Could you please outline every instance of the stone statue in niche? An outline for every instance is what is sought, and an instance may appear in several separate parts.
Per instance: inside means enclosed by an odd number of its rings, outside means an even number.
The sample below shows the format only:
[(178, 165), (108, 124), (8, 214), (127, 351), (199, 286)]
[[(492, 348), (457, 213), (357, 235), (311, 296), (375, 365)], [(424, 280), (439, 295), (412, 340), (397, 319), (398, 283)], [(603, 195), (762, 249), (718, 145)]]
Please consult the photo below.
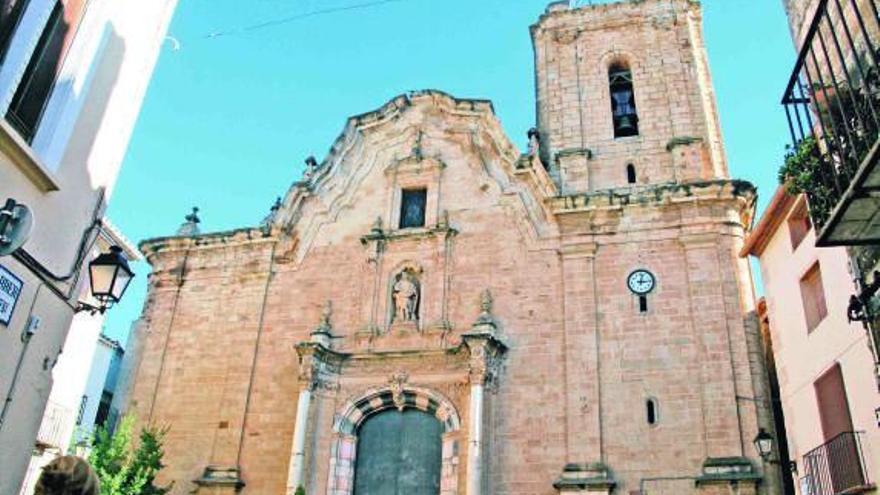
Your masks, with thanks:
[(394, 307), (394, 311), (392, 317), (392, 322), (416, 322), (419, 318), (418, 312), (419, 308), (420, 288), (418, 279), (411, 269), (405, 269), (397, 275), (392, 290), (392, 298)]

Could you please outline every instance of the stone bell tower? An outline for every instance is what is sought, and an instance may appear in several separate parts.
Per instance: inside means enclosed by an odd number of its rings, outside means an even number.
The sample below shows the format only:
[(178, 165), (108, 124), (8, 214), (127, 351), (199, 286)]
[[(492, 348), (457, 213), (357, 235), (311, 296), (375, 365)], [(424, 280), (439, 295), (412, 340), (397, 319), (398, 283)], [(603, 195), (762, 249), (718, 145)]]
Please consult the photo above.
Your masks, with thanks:
[(701, 29), (701, 12), (698, 4), (690, 0), (629, 1), (572, 10), (566, 1), (552, 3), (531, 30), (535, 55), (537, 95), (537, 120), (540, 133), (542, 160), (564, 193), (595, 191), (623, 186), (724, 178), (728, 176), (709, 70)]
[(748, 264), (737, 256), (755, 203), (752, 185), (729, 178), (703, 36), (700, 4), (693, 0), (626, 0), (576, 8), (568, 2), (553, 2), (531, 28), (535, 57), (538, 128), (530, 133), (530, 154), (539, 158), (556, 187), (557, 198), (552, 203), (560, 231), (565, 343), (567, 461), (553, 486), (561, 493), (722, 493), (735, 485), (744, 493), (777, 493), (777, 467), (758, 460), (748, 446), (760, 428), (771, 428), (762, 364), (747, 357), (760, 348), (751, 316), (754, 302)]

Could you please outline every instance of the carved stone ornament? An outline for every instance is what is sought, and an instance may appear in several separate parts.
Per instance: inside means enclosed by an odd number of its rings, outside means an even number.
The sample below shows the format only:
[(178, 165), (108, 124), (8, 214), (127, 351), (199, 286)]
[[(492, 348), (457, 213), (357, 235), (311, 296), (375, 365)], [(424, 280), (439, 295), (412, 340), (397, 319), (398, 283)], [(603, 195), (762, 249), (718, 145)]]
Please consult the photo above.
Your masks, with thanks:
[(272, 224), (277, 216), (278, 212), (282, 206), (282, 202), (281, 197), (277, 197), (275, 201), (271, 207), (269, 212), (263, 219), (260, 224), (262, 228), (269, 228)]
[(480, 296), (480, 314), (469, 332), (465, 333), (462, 337), (467, 345), (470, 352), (468, 377), (471, 383), (477, 383), (489, 386), (493, 391), (497, 389), (497, 382), (502, 370), (503, 362), (503, 355), (506, 350), (506, 346), (496, 335), (497, 325), (492, 313), (493, 305), (493, 299), (489, 289), (485, 289)]
[(185, 216), (185, 221), (179, 228), (177, 232), (177, 236), (195, 236), (200, 234), (200, 230), (198, 224), (200, 223), (200, 219), (198, 215), (199, 209), (198, 207), (193, 207), (191, 213)]
[(314, 175), (317, 170), (318, 166), (316, 159), (312, 156), (308, 156), (305, 161), (306, 167), (302, 178), (306, 181), (310, 180)]
[(302, 387), (312, 391), (320, 389), (330, 391), (335, 391), (339, 389), (339, 385), (334, 378), (338, 372), (338, 367), (325, 361), (321, 356), (327, 357), (326, 352), (332, 353), (332, 351), (326, 351), (322, 352), (319, 347), (312, 343), (304, 343), (297, 346), (297, 350), (300, 354), (299, 373), (299, 380)]
[(534, 156), (538, 154), (540, 149), (540, 134), (537, 128), (534, 127), (529, 129), (527, 133), (528, 141), (528, 152), (527, 152), (529, 156)]
[(492, 391), (497, 390), (498, 382), (503, 366), (502, 349), (487, 341), (477, 343), (470, 348), (471, 353), (469, 363), (469, 379), (470, 383), (482, 384)]
[(331, 321), (332, 311), (333, 313), (332, 301), (328, 300), (325, 304), (322, 312), (320, 322), (317, 328), (312, 331), (310, 338), (311, 342), (322, 345), (327, 349), (331, 348), (332, 331), (333, 329)]
[(581, 34), (580, 30), (570, 29), (565, 30), (557, 30), (553, 32), (554, 40), (561, 44), (567, 45), (573, 42), (578, 39), (579, 35)]
[(537, 166), (545, 167), (540, 157), (540, 149), (541, 147), (540, 134), (537, 128), (530, 128), (527, 134), (528, 140), (528, 151), (518, 159), (516, 166), (518, 169), (533, 168)]
[(317, 330), (321, 331), (328, 332), (332, 329), (331, 318), (333, 310), (332, 305), (332, 301), (328, 300), (325, 305), (322, 311), (321, 320), (320, 324)]
[(492, 313), (493, 299), (489, 289), (485, 289), (481, 294), (480, 301), (481, 312), (477, 320), (477, 324), (496, 324)]
[(408, 380), (409, 376), (407, 372), (401, 370), (392, 374), (388, 380), (392, 394), (392, 399), (397, 409), (401, 411), (405, 408), (405, 401), (403, 391), (404, 385)]
[(417, 278), (409, 269), (401, 271), (392, 289), (392, 296), (394, 308), (392, 322), (416, 322), (418, 319), (418, 312), (420, 292), (419, 284)]
[(378, 235), (381, 235), (383, 232), (383, 224), (382, 217), (377, 215), (376, 219), (371, 228), (371, 233)]

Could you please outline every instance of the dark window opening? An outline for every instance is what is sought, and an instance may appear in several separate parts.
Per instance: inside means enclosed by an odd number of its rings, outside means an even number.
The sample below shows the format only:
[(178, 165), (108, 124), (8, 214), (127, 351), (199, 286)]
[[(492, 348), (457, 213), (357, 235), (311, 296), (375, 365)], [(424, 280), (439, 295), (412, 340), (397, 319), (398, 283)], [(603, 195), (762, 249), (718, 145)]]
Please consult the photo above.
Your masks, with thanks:
[(76, 421), (76, 425), (81, 425), (85, 411), (88, 400), (88, 395), (82, 395), (81, 402), (77, 414)]
[(422, 227), (425, 225), (425, 217), (426, 199), (427, 193), (426, 189), (406, 189), (402, 191), (400, 216), (399, 229)]
[(110, 416), (111, 406), (113, 395), (110, 391), (103, 391), (96, 415), (95, 424), (97, 426), (104, 426)]
[(626, 167), (627, 176), (627, 180), (629, 184), (635, 184), (637, 180), (635, 166), (632, 164), (628, 164)]
[(25, 8), (29, 0), (0, 0), (0, 63), (4, 62), (13, 35), (19, 23)]
[(646, 402), (646, 418), (649, 425), (656, 425), (658, 421), (658, 414), (656, 400), (654, 399), (648, 399)]
[(65, 56), (84, 12), (85, 0), (69, 0), (65, 2), (57, 1), (52, 11), (10, 104), (6, 117), (9, 122), (28, 143), (32, 142), (55, 83), (60, 73)]
[(648, 310), (648, 305), (647, 296), (645, 295), (640, 295), (639, 298), (639, 312), (642, 313), (646, 313)]
[(609, 80), (613, 121), (615, 138), (639, 135), (638, 124), (638, 118), (634, 94), (632, 74), (627, 66), (620, 64), (614, 64), (609, 69)]

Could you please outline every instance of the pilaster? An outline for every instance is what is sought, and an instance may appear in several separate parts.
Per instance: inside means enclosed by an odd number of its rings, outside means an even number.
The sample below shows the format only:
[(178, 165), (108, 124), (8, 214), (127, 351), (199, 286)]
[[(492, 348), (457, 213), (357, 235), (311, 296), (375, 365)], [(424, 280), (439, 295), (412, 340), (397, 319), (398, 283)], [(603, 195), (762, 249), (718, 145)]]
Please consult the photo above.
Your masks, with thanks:
[(601, 379), (599, 367), (599, 338), (597, 296), (595, 282), (595, 263), (598, 245), (592, 242), (564, 245), (560, 251), (563, 274), (563, 313), (564, 317), (563, 332), (563, 370), (566, 390), (577, 393), (565, 393), (566, 442), (567, 462), (578, 464), (599, 462), (603, 459), (601, 423)]

